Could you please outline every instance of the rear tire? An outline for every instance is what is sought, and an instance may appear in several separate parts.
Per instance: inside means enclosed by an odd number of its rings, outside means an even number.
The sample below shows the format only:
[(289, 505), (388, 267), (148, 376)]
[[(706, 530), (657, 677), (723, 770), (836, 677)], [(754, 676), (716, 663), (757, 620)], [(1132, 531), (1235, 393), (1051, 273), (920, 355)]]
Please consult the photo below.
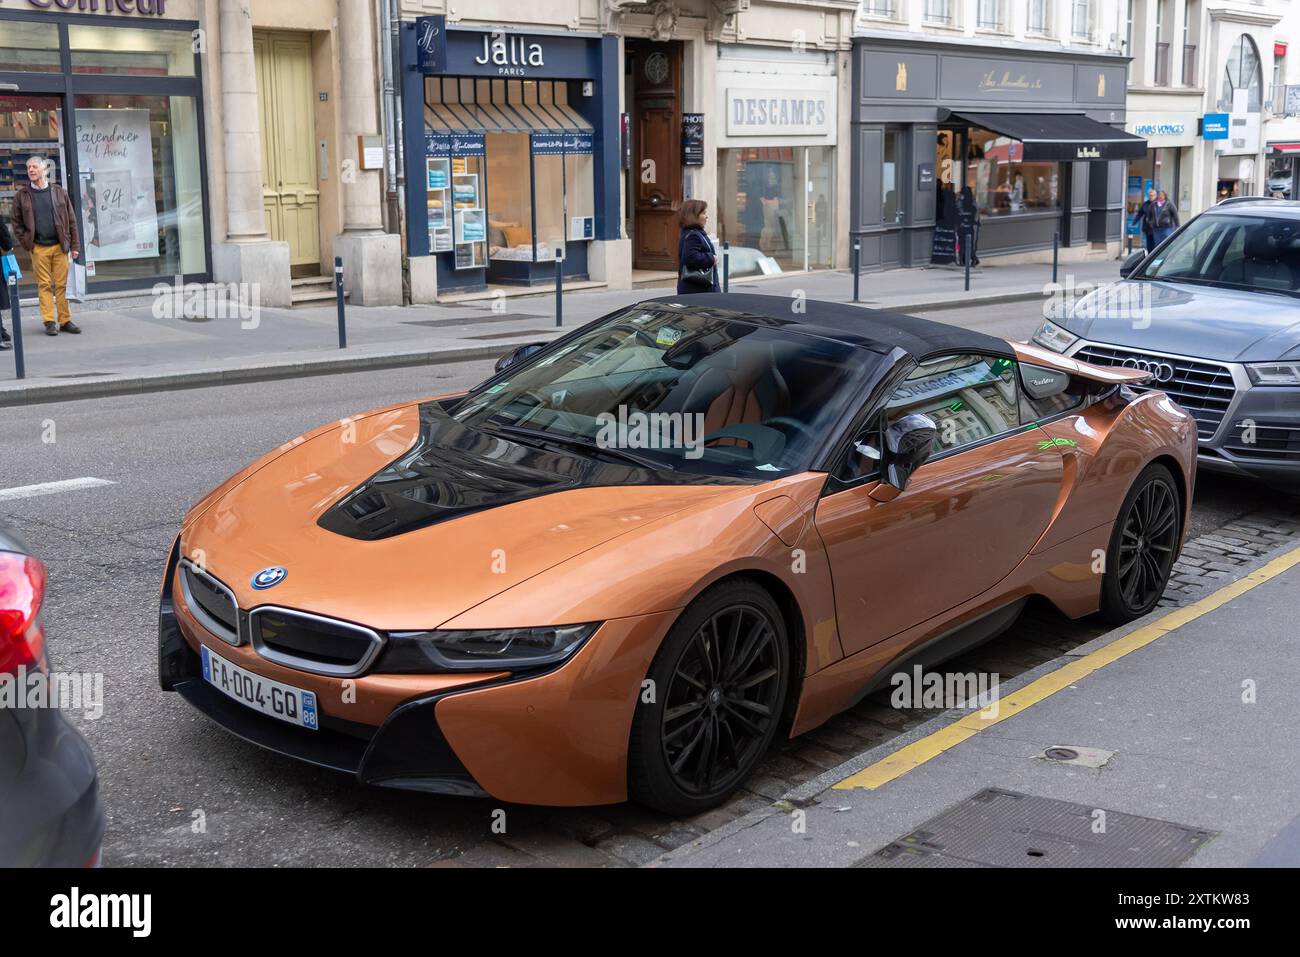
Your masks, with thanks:
[(1183, 520), (1183, 504), (1172, 474), (1163, 464), (1152, 464), (1142, 471), (1130, 489), (1119, 511), (1110, 539), (1101, 591), (1100, 614), (1111, 625), (1121, 625), (1143, 616), (1156, 607), (1167, 586), (1178, 552)]
[(779, 725), (790, 679), (790, 654), (786, 627), (780, 609), (768, 591), (752, 582), (737, 579), (710, 588), (687, 607), (667, 635), (648, 672), (654, 701), (639, 699), (629, 744), (629, 790), (633, 800), (671, 815), (693, 815), (716, 807), (744, 782), (767, 751)]

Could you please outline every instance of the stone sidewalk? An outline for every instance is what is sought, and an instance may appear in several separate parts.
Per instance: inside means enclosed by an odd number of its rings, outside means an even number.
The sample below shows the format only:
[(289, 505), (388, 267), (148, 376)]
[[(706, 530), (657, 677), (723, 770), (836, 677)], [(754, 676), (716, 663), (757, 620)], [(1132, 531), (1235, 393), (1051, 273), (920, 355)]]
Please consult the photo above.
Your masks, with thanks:
[[(172, 297), (94, 300), (73, 306), (83, 336), (45, 337), (36, 305), (23, 303), (23, 322), (27, 379), (16, 381), (14, 352), (0, 353), (0, 406), (271, 379), (496, 357), (517, 343), (550, 339), (558, 333), (553, 292), (433, 306), (347, 308), (347, 350), (338, 349), (336, 307), (264, 308), (250, 314), (212, 301), (187, 318), (169, 318), (165, 309)], [(912, 312), (1041, 299), (1051, 280), (1051, 264), (1003, 265), (988, 263), (973, 272), (971, 293), (966, 293), (961, 269), (925, 268), (865, 274), (860, 279), (862, 306)], [(732, 291), (847, 302), (852, 300), (852, 276), (842, 271), (822, 271), (734, 281)], [(638, 288), (620, 291), (589, 289), (566, 294), (563, 305), (564, 330), (630, 304), (670, 293), (668, 288)], [(1061, 265), (1058, 277), (1062, 285), (1111, 282), (1118, 278), (1117, 263), (1107, 260)]]
[[(778, 801), (656, 859), (655, 866), (755, 866), (905, 867), (948, 866), (1088, 866), (1106, 858), (1112, 866), (1150, 866), (1175, 843), (1180, 851), (1164, 863), (1188, 866), (1300, 866), (1300, 762), (1292, 745), (1300, 731), (1293, 690), (1300, 682), (1300, 633), (1294, 625), (1300, 605), (1300, 547), (1291, 546), (1221, 581), (1218, 588), (1175, 610), (1162, 609), (1001, 685), (997, 715), (954, 709), (791, 791)], [(1164, 843), (1142, 852), (1142, 834), (1156, 831)], [(999, 825), (994, 802), (1008, 808)], [(1034, 822), (1023, 815), (1036, 803)]]

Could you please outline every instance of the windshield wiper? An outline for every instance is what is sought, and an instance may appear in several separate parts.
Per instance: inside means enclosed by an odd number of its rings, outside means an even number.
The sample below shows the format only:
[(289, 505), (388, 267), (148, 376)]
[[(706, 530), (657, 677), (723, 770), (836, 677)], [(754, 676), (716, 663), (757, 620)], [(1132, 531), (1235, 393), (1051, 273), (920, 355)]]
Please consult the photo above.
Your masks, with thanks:
[(601, 446), (594, 441), (577, 436), (560, 434), (513, 425), (496, 424), (483, 430), (501, 434), (534, 443), (546, 443), (579, 450), (592, 455), (603, 455), (623, 460), (644, 468), (655, 470), (675, 470), (671, 464), (657, 461), (623, 449)]

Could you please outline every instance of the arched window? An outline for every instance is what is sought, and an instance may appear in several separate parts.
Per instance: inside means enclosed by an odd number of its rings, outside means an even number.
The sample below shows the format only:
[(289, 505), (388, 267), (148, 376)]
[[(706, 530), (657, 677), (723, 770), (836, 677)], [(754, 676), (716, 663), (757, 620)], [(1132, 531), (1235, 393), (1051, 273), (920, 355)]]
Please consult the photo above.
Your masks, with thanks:
[(1226, 62), (1220, 104), (1220, 110), (1228, 111), (1232, 109), (1235, 90), (1246, 90), (1248, 94), (1247, 111), (1256, 113), (1262, 109), (1262, 74), (1259, 55), (1253, 40), (1243, 33), (1232, 47)]

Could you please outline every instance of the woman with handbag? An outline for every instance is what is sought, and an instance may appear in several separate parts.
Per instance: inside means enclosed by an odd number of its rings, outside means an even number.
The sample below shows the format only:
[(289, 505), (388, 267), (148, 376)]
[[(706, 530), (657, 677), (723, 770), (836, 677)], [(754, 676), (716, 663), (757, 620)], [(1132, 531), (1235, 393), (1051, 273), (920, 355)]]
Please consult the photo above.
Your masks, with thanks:
[(681, 228), (678, 253), (679, 271), (677, 294), (720, 292), (717, 276), (717, 254), (706, 232), (707, 215), (707, 205), (704, 201), (692, 199), (683, 203), (680, 212)]
[[(0, 267), (0, 351), (5, 351), (12, 348), (10, 334), (4, 324), (4, 311), (11, 307), (8, 285), (8, 272), (7, 268)], [(14, 246), (14, 241), (5, 218), (0, 215), (0, 260), (12, 254)]]

